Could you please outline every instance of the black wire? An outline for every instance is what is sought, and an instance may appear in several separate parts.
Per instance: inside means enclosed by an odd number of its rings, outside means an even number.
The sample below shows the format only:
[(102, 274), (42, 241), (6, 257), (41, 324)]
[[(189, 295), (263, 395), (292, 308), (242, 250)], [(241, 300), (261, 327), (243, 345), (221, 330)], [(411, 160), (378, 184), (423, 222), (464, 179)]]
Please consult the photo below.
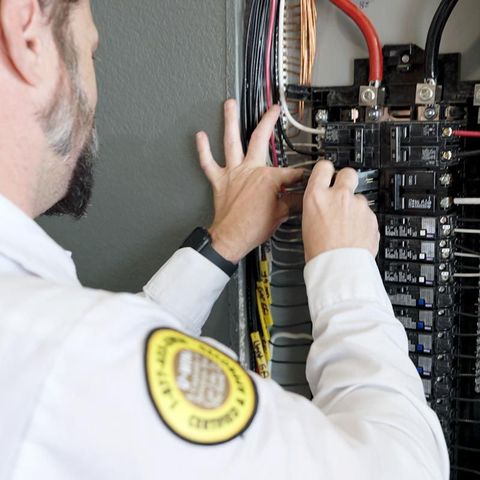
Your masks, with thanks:
[(281, 136), (289, 148), (296, 153), (302, 155), (311, 157), (313, 159), (317, 159), (319, 154), (319, 153), (316, 148), (310, 151), (298, 148), (292, 143), (287, 134), (283, 126), (282, 122), (280, 122), (279, 128)]
[(303, 303), (291, 304), (271, 304), (271, 307), (275, 308), (284, 309), (295, 308), (306, 307), (308, 306), (308, 302), (301, 302)]
[(459, 152), (455, 154), (456, 158), (460, 158), (459, 159), (463, 158), (467, 158), (480, 156), (480, 150), (470, 150), (472, 151)]
[(300, 322), (286, 325), (282, 325), (274, 324), (272, 328), (279, 329), (285, 329), (299, 327), (299, 326), (312, 325), (312, 322), (310, 321), (303, 321), (305, 322)]
[(287, 348), (304, 347), (311, 346), (313, 342), (305, 343), (290, 344), (282, 345), (271, 342), (268, 342), (271, 343), (269, 344), (276, 348)]
[(432, 80), (437, 81), (439, 70), (439, 53), (443, 32), (450, 16), (453, 10), (457, 4), (459, 0), (442, 0), (442, 1), (435, 14), (429, 29), (425, 49), (425, 81)]
[(304, 387), (308, 387), (310, 385), (307, 383), (295, 383), (291, 384), (280, 384), (281, 387), (286, 388)]
[(456, 313), (462, 317), (473, 318), (480, 319), (479, 315), (478, 314), (474, 314), (460, 311)]
[(480, 222), (480, 218), (471, 218), (462, 217), (458, 218), (458, 221), (468, 223), (476, 223)]
[(454, 465), (450, 467), (452, 468), (451, 469), (462, 472), (475, 474), (476, 475), (480, 476), (480, 471), (468, 468), (467, 468)]
[(275, 288), (298, 288), (305, 287), (305, 283), (303, 282), (300, 282), (296, 283), (288, 283), (282, 284), (270, 283), (270, 287)]
[(271, 359), (271, 363), (276, 364), (301, 365), (305, 365), (306, 363), (306, 361), (289, 361), (281, 360)]
[(480, 286), (473, 286), (461, 285), (456, 288), (459, 288), (461, 290), (479, 290), (480, 288)]
[(461, 445), (455, 445), (455, 449), (456, 447), (459, 451), (460, 450), (475, 452), (480, 453), (480, 449), (471, 447), (469, 447)]
[(471, 419), (461, 418), (456, 418), (455, 421), (459, 423), (469, 424), (474, 425), (480, 424), (480, 420)]

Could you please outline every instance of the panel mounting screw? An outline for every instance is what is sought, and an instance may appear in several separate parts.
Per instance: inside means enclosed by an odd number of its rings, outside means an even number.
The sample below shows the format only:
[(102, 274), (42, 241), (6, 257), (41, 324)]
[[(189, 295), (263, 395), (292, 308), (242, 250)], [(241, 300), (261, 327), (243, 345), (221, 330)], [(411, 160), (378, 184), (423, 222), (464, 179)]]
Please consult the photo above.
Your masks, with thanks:
[(453, 155), (451, 151), (446, 151), (442, 153), (442, 159), (448, 161), (452, 159)]
[(410, 56), (408, 54), (404, 54), (401, 59), (402, 63), (406, 64), (410, 62)]

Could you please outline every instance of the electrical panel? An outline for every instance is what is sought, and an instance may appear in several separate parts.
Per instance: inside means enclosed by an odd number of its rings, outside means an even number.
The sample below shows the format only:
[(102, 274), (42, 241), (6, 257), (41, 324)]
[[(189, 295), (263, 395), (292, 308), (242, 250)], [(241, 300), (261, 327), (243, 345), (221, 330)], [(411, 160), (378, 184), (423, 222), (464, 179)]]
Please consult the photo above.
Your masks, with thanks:
[[(273, 42), (278, 56), (278, 42), (284, 45), (273, 71), (277, 75), (279, 94), (271, 98), (291, 107), (309, 128), (300, 133), (291, 114), (284, 115), (275, 140), (275, 165), (312, 167), (320, 157), (332, 161), (337, 169), (352, 167), (359, 172), (359, 193), (365, 196), (378, 218), (381, 234), (378, 267), (397, 318), (405, 328), (410, 356), (422, 380), (426, 399), (439, 418), (450, 450), (453, 478), (467, 479), (480, 477), (480, 245), (480, 81), (462, 81), (460, 74), (461, 54), (441, 54), (436, 60), (435, 82), (425, 81), (431, 54), (414, 44), (386, 45), (382, 51), (382, 81), (372, 82), (372, 59), (356, 59), (354, 66), (354, 81), (352, 86), (307, 87), (288, 74), (294, 49), (281, 34), (288, 35), (277, 25)], [(302, 274), (303, 260), (300, 214), (291, 217), (261, 249), (247, 259), (250, 333), (260, 332), (258, 341), (264, 343), (260, 353), (252, 348), (251, 367), (259, 371), (259, 365), (265, 365), (264, 376), (270, 375), (287, 389), (309, 397), (310, 393), (305, 376), (305, 362), (312, 339), (307, 300)], [(291, 32), (296, 14), (291, 3), (279, 2), (286, 11), (277, 13), (277, 19)], [(251, 111), (244, 105), (243, 115), (244, 133), (247, 138), (255, 126)], [(243, 99), (250, 101), (249, 92), (255, 73), (247, 70)], [(253, 12), (260, 5), (251, 1), (249, 21)], [(250, 62), (248, 36), (247, 27), (246, 62)]]

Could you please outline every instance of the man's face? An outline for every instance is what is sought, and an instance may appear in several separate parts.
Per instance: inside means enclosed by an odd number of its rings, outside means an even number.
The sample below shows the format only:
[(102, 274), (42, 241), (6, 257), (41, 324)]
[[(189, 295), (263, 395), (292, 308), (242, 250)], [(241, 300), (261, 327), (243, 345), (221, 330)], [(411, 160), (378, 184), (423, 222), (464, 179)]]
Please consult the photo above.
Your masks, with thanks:
[(64, 195), (55, 205), (46, 212), (47, 215), (71, 215), (77, 218), (83, 216), (88, 206), (93, 185), (93, 167), (97, 154), (97, 141), (94, 117), (97, 100), (97, 90), (94, 63), (94, 54), (98, 46), (98, 33), (93, 20), (89, 0), (81, 0), (76, 4), (71, 6), (69, 22), (63, 33), (59, 48), (61, 69), (58, 78), (58, 86), (40, 117), (44, 131), (51, 149), (55, 154), (56, 161), (62, 162), (60, 178), (56, 178)]

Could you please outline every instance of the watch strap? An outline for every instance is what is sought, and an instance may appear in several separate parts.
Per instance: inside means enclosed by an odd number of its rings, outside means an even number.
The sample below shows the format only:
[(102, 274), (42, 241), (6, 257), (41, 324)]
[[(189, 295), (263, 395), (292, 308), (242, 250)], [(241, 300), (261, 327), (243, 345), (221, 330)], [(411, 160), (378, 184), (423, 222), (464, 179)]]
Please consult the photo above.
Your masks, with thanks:
[(204, 247), (199, 253), (209, 260), (226, 273), (230, 278), (234, 274), (238, 267), (238, 265), (234, 264), (226, 259), (222, 256), (212, 247), (211, 243), (207, 243)]
[(181, 248), (185, 248), (187, 247), (192, 248), (198, 252), (214, 264), (230, 277), (234, 274), (238, 267), (237, 265), (229, 261), (222, 256), (213, 248), (210, 234), (205, 228), (197, 227), (182, 244)]

